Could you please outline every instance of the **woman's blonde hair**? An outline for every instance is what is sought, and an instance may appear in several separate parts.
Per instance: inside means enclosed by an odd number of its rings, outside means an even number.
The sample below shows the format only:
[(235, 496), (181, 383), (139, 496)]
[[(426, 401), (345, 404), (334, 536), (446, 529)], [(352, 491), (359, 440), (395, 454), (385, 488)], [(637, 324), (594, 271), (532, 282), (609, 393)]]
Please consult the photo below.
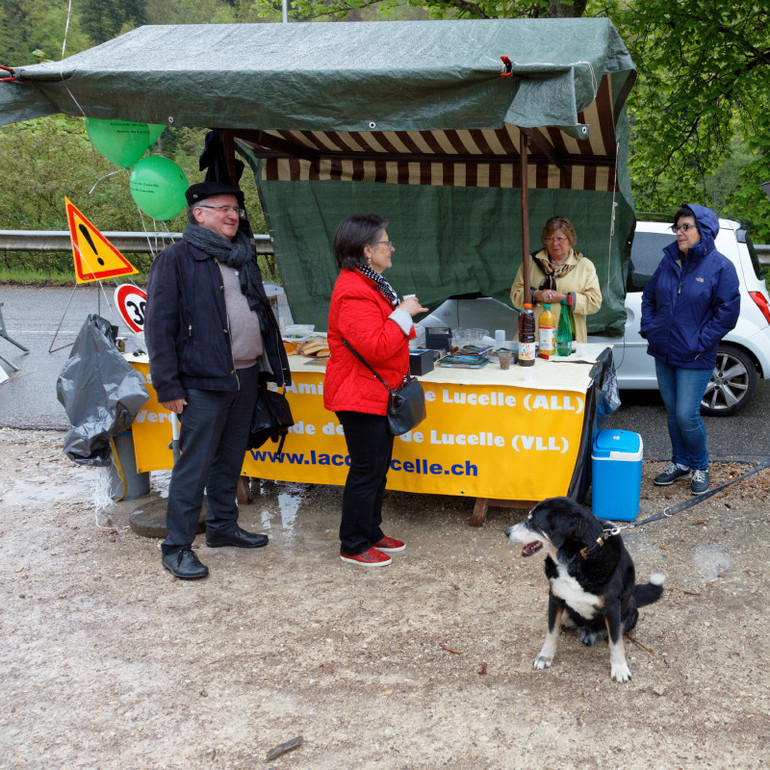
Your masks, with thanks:
[(554, 216), (547, 220), (541, 234), (541, 243), (545, 246), (546, 238), (550, 236), (556, 229), (561, 229), (567, 237), (572, 247), (576, 245), (577, 239), (577, 235), (574, 227), (570, 221), (566, 218), (561, 216)]

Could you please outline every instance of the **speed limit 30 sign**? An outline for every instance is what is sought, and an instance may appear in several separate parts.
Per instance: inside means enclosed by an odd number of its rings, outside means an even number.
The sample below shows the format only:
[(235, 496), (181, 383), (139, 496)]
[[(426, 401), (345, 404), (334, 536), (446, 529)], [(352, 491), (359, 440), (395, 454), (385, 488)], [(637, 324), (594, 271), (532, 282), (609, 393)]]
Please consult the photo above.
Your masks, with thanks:
[(144, 327), (145, 317), (146, 293), (142, 289), (130, 284), (124, 284), (117, 287), (115, 294), (115, 302), (119, 312), (126, 323), (131, 330), (137, 333), (141, 333)]

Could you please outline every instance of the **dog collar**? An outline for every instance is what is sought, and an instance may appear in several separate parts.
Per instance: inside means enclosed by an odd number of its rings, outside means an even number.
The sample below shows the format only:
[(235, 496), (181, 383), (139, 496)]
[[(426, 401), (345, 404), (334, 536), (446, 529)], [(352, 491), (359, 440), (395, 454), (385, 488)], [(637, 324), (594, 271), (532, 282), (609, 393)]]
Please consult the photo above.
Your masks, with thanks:
[(600, 537), (599, 536), (593, 545), (582, 548), (579, 552), (582, 558), (585, 560), (595, 551), (602, 547), (609, 538), (620, 533), (620, 527), (615, 526), (609, 529), (605, 529)]

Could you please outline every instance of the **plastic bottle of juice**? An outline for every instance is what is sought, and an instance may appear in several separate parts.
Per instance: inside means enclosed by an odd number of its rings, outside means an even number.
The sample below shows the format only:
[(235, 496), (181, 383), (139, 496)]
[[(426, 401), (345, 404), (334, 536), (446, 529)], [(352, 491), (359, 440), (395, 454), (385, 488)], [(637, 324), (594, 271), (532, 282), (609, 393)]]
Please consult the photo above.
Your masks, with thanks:
[(558, 356), (569, 356), (572, 352), (572, 332), (569, 319), (568, 305), (566, 299), (561, 299), (560, 313), (556, 335), (556, 351)]
[(555, 330), (555, 318), (550, 308), (550, 304), (543, 304), (543, 310), (540, 315), (538, 320), (539, 342), (539, 352), (542, 354), (553, 355), (555, 352), (554, 344)]
[(524, 303), (523, 309), (519, 317), (519, 339), (518, 364), (522, 366), (533, 366), (535, 362), (536, 350), (535, 333), (536, 325), (531, 303)]

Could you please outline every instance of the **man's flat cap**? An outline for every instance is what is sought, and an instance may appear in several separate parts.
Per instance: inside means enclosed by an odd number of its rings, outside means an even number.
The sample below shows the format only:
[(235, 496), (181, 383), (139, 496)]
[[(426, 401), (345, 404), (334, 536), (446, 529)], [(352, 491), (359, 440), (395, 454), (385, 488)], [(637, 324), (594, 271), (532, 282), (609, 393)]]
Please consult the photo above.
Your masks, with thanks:
[(191, 205), (210, 197), (226, 194), (235, 196), (238, 202), (239, 206), (244, 207), (244, 194), (242, 190), (220, 182), (203, 182), (191, 185), (185, 193), (188, 204)]

